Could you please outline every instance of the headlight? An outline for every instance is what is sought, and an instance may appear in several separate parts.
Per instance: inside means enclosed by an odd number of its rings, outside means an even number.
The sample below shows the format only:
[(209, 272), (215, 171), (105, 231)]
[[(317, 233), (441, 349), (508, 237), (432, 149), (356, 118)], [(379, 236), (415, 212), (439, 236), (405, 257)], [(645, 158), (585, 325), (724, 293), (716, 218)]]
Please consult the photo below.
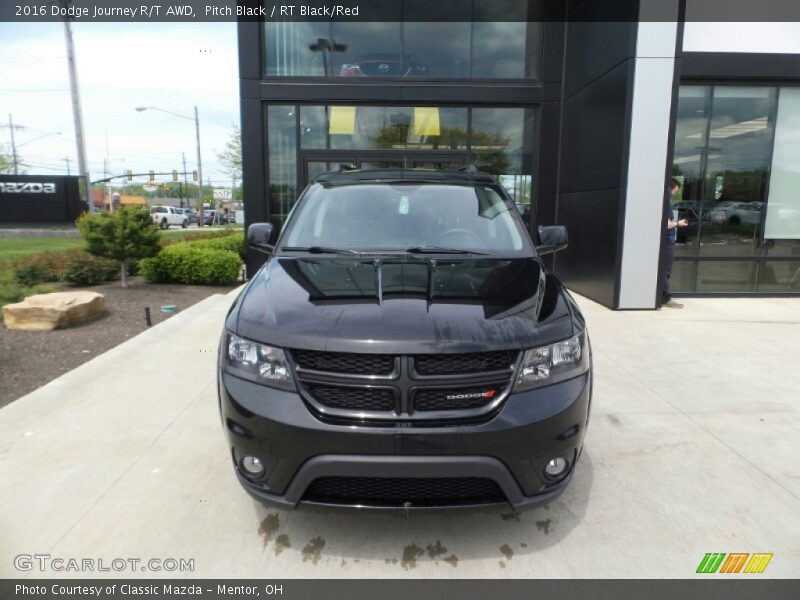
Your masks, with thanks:
[(569, 379), (582, 374), (588, 370), (589, 362), (589, 351), (587, 337), (585, 330), (566, 340), (526, 351), (514, 387), (515, 392), (541, 387)]
[(231, 374), (264, 385), (287, 390), (294, 391), (295, 386), (291, 372), (283, 350), (244, 339), (235, 335), (227, 334), (224, 360), (225, 370)]

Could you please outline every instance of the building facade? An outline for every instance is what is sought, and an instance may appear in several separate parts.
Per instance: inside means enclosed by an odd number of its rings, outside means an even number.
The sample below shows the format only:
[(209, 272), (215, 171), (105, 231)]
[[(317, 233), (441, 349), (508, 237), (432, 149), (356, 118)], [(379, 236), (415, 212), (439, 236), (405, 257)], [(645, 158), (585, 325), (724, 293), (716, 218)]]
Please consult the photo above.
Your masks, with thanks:
[[(239, 34), (243, 162), (246, 224), (269, 220), (280, 227), (305, 185), (319, 173), (346, 165), (362, 168), (381, 167), (455, 168), (470, 164), (499, 178), (533, 226), (564, 224), (570, 233), (570, 247), (549, 259), (556, 274), (573, 290), (615, 309), (651, 309), (659, 306), (658, 276), (664, 249), (664, 216), (667, 180), (673, 176), (684, 184), (674, 208), (691, 223), (679, 236), (671, 286), (676, 294), (791, 294), (800, 292), (794, 270), (800, 269), (800, 224), (791, 225), (800, 208), (791, 191), (799, 184), (800, 87), (800, 55), (744, 52), (729, 55), (718, 45), (709, 53), (703, 46), (710, 37), (701, 29), (714, 24), (684, 22), (693, 0), (622, 0), (616, 21), (605, 20), (607, 4), (597, 0), (452, 0), (445, 9), (468, 19), (453, 23), (432, 4), (408, 0), (397, 4), (396, 14), (382, 22), (314, 21), (240, 22)], [(264, 256), (254, 253), (247, 258), (250, 273), (263, 262)]]

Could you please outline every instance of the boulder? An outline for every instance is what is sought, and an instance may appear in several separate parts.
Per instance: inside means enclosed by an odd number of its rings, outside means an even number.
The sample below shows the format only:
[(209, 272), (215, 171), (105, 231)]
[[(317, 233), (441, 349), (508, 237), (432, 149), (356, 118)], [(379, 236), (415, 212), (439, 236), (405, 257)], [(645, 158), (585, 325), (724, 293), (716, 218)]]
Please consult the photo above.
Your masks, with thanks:
[(45, 331), (72, 326), (92, 318), (103, 311), (105, 303), (103, 294), (87, 291), (73, 291), (42, 294), (27, 297), (21, 302), (3, 306), (3, 316), (6, 327), (10, 329), (33, 330), (41, 330)]

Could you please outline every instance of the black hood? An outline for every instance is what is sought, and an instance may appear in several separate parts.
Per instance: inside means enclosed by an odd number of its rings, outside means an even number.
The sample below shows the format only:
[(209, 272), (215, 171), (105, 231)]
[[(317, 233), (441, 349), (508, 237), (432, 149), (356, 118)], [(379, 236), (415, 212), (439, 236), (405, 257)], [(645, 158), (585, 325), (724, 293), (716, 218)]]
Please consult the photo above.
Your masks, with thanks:
[(571, 316), (556, 279), (546, 276), (537, 258), (422, 260), (418, 258), (294, 258), (280, 257), (271, 259), (252, 281), (229, 318), (227, 326), (240, 336), (281, 347), (346, 352), (368, 352), (403, 354), (445, 352), (471, 352), (528, 348), (567, 338), (573, 333)]

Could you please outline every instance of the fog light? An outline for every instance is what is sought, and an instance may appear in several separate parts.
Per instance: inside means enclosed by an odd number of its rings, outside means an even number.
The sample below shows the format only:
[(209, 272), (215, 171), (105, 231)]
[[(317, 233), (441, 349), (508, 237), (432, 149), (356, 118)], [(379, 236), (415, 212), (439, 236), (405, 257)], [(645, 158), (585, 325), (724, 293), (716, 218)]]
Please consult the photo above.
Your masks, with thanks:
[(242, 458), (241, 463), (242, 468), (249, 477), (258, 477), (263, 475), (265, 468), (259, 459), (249, 455)]
[(545, 474), (551, 477), (559, 477), (566, 471), (567, 467), (567, 461), (562, 457), (556, 457), (549, 460), (545, 468)]

